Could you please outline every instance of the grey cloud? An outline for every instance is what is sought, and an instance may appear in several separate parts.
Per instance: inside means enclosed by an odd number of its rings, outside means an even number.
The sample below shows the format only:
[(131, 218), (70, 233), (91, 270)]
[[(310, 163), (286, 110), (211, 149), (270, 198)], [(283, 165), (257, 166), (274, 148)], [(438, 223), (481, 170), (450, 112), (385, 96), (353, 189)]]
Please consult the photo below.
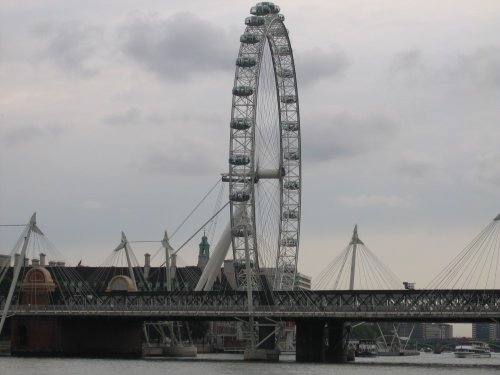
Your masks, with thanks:
[(136, 14), (129, 20), (123, 28), (123, 36), (122, 49), (127, 56), (162, 78), (175, 81), (183, 81), (188, 79), (195, 73), (209, 73), (215, 71), (226, 71), (231, 69), (233, 58), (236, 54), (237, 40), (230, 40), (226, 32), (221, 28), (190, 13), (177, 13), (171, 17), (164, 19), (152, 15)]
[(146, 151), (138, 167), (141, 172), (150, 175), (165, 175), (169, 176), (176, 175), (199, 175), (207, 173), (213, 174), (216, 169), (216, 164), (210, 155), (215, 153), (210, 149), (209, 145), (195, 139), (191, 140), (186, 139), (180, 140), (178, 136), (174, 136), (170, 141), (166, 140), (164, 145), (160, 147), (153, 147)]
[(462, 77), (472, 79), (482, 85), (491, 87), (500, 88), (500, 47), (483, 47), (470, 54), (464, 54), (459, 56), (454, 72), (454, 76), (459, 79)]
[(90, 199), (88, 199), (81, 203), (80, 207), (82, 210), (89, 211), (97, 211), (101, 210), (105, 207), (104, 204), (98, 201)]
[(351, 196), (341, 196), (336, 199), (340, 202), (347, 206), (356, 207), (382, 206), (396, 208), (408, 208), (413, 206), (414, 204), (410, 199), (398, 196), (394, 194), (386, 195), (364, 195)]
[(297, 67), (297, 73), (301, 86), (306, 86), (320, 80), (325, 78), (342, 74), (351, 64), (351, 63), (346, 54), (338, 49), (333, 47), (326, 51), (318, 48), (312, 50), (298, 51), (294, 55)]
[(160, 125), (171, 124), (174, 126), (181, 124), (184, 126), (189, 123), (191, 127), (199, 126), (206, 128), (212, 126), (218, 128), (222, 125), (227, 117), (227, 113), (221, 112), (216, 112), (215, 109), (209, 113), (197, 110), (183, 111), (170, 111), (166, 114), (162, 114), (153, 112), (147, 112), (135, 107), (133, 107), (121, 112), (111, 113), (101, 119), (103, 124), (117, 126), (131, 126), (154, 125)]
[(500, 184), (500, 172), (498, 166), (500, 163), (500, 153), (489, 153), (478, 157), (474, 160), (472, 165), (467, 174), (469, 180), (476, 184), (485, 184), (496, 187)]
[(39, 56), (52, 62), (61, 68), (67, 71), (74, 72), (84, 75), (91, 75), (96, 73), (96, 68), (92, 66), (91, 60), (102, 40), (102, 30), (96, 27), (85, 25), (74, 22), (68, 22), (59, 24), (51, 24), (39, 25), (34, 31), (38, 37), (42, 39), (43, 48), (39, 51)]
[(371, 151), (390, 141), (398, 129), (391, 119), (380, 115), (365, 118), (357, 117), (349, 113), (342, 113), (331, 116), (324, 116), (330, 119), (319, 121), (312, 121), (307, 131), (303, 131), (303, 153), (305, 158), (314, 161), (325, 161), (342, 158), (346, 158), (366, 153)]
[(406, 71), (421, 71), (425, 69), (423, 61), (422, 54), (420, 50), (410, 50), (408, 51), (400, 52), (395, 55), (391, 66), (392, 70), (397, 72)]
[(162, 115), (154, 113), (150, 113), (152, 114), (147, 114), (144, 118), (146, 122), (155, 125), (160, 125), (164, 124), (166, 120)]
[(395, 169), (399, 176), (400, 175), (405, 176), (417, 181), (427, 181), (431, 178), (436, 177), (438, 173), (435, 161), (420, 159), (402, 159), (397, 162)]
[(137, 125), (141, 123), (143, 119), (142, 114), (137, 108), (131, 108), (126, 111), (118, 113), (111, 114), (103, 118), (103, 123), (110, 125)]
[(442, 84), (462, 87), (476, 90), (478, 86), (494, 88), (500, 88), (500, 47), (492, 46), (479, 48), (473, 52), (457, 54), (447, 58), (448, 64), (441, 66), (432, 66), (425, 63), (421, 50), (410, 50), (397, 53), (394, 57), (390, 67), (390, 71), (393, 77), (397, 77), (407, 83), (415, 84), (416, 82), (430, 84)]
[(432, 77), (433, 72), (425, 65), (422, 52), (419, 50), (414, 49), (400, 52), (395, 54), (395, 55), (390, 66), (390, 78), (398, 81), (406, 86), (413, 87), (429, 81)]
[(64, 130), (63, 126), (59, 124), (51, 124), (43, 126), (27, 125), (22, 125), (8, 128), (3, 132), (2, 136), (2, 140), (5, 145), (10, 146), (16, 146), (25, 143), (27, 143), (41, 139), (54, 138), (58, 137)]
[(108, 125), (129, 126), (152, 125), (160, 125), (165, 123), (165, 118), (159, 114), (153, 113), (145, 113), (139, 109), (135, 108), (130, 108), (124, 112), (114, 113), (104, 117), (102, 120), (103, 123)]

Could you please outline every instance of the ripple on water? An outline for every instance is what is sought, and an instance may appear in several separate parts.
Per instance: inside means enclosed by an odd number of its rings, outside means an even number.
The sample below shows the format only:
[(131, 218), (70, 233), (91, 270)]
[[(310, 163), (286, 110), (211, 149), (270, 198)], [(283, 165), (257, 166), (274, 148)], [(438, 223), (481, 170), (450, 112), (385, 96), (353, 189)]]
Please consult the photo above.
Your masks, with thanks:
[(358, 358), (356, 363), (338, 365), (334, 364), (296, 364), (293, 356), (282, 356), (283, 360), (278, 363), (256, 363), (242, 362), (242, 354), (204, 354), (193, 360), (166, 360), (158, 359), (134, 360), (84, 359), (50, 358), (27, 358), (5, 357), (0, 358), (0, 375), (109, 375), (113, 374), (126, 375), (230, 375), (238, 374), (253, 375), (282, 375), (286, 374), (329, 375), (392, 375), (417, 375), (426, 374), (431, 375), (500, 374), (500, 354), (496, 353), (489, 359), (476, 359), (472, 358), (460, 359), (455, 358), (450, 352), (442, 355), (425, 354), (414, 357), (396, 357)]

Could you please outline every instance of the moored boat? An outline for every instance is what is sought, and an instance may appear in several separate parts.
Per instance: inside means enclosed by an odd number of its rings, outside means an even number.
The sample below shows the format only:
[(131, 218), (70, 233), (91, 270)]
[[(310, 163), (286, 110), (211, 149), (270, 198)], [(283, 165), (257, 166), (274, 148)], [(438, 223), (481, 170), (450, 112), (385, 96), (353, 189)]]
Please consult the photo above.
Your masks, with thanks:
[(488, 344), (481, 342), (470, 342), (469, 344), (457, 345), (455, 348), (454, 354), (456, 358), (467, 358), (471, 357), (476, 358), (491, 358), (491, 353)]
[(359, 344), (357, 345), (356, 352), (356, 356), (361, 357), (374, 357), (378, 355), (378, 348), (377, 344), (375, 340), (359, 340)]

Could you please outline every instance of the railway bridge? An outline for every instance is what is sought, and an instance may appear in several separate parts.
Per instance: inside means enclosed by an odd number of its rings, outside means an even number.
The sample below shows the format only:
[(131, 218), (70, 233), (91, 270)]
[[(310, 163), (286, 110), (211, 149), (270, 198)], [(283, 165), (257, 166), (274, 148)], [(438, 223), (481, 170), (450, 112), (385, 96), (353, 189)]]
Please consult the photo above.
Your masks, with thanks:
[(85, 296), (79, 295), (67, 296), (64, 304), (19, 304), (10, 306), (8, 313), (11, 320), (13, 353), (21, 355), (39, 354), (64, 355), (107, 355), (140, 356), (142, 339), (141, 330), (143, 322), (164, 320), (179, 321), (205, 320), (214, 321), (237, 319), (247, 321), (252, 318), (259, 322), (294, 322), (297, 328), (296, 337), (296, 353), (298, 362), (342, 362), (345, 358), (345, 342), (350, 323), (371, 321), (432, 322), (485, 322), (500, 321), (500, 290), (461, 290), (443, 289), (439, 290), (375, 290), (315, 291), (276, 291), (269, 293), (254, 291), (252, 309), (248, 310), (248, 296), (245, 291), (205, 292), (116, 292)]

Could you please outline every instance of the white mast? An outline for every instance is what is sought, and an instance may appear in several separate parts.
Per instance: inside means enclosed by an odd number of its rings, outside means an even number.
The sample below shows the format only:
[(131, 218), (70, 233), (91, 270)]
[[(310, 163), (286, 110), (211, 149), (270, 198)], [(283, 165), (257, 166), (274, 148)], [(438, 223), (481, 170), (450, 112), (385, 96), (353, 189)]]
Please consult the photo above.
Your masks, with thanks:
[(355, 273), (356, 258), (357, 246), (359, 244), (363, 245), (363, 242), (359, 239), (357, 231), (357, 225), (356, 223), (353, 233), (352, 239), (350, 243), (353, 247), (351, 266), (350, 279), (350, 285), (349, 289), (352, 290), (354, 289)]
[(20, 261), (15, 265), (12, 282), (9, 291), (0, 322), (0, 334), (1, 334), (7, 315), (9, 309), (11, 304), (13, 295), (19, 276), (21, 268), (24, 264), (24, 261), (31, 234), (33, 232), (43, 235), (43, 234), (36, 224), (36, 213), (33, 214), (28, 225), (23, 245), (20, 256)]
[(121, 242), (115, 250), (116, 251), (122, 250), (122, 248), (125, 252), (130, 277), (132, 280), (135, 290), (138, 290), (137, 285), (130, 258), (130, 253), (129, 255), (130, 249), (129, 244), (127, 239), (123, 231), (122, 230), (121, 235), (122, 235)]
[(162, 245), (165, 249), (165, 253), (166, 277), (166, 285), (167, 291), (172, 291), (172, 282), (170, 266), (170, 253), (173, 249), (169, 243), (169, 240), (168, 235), (166, 230), (165, 229), (163, 241), (161, 241)]

